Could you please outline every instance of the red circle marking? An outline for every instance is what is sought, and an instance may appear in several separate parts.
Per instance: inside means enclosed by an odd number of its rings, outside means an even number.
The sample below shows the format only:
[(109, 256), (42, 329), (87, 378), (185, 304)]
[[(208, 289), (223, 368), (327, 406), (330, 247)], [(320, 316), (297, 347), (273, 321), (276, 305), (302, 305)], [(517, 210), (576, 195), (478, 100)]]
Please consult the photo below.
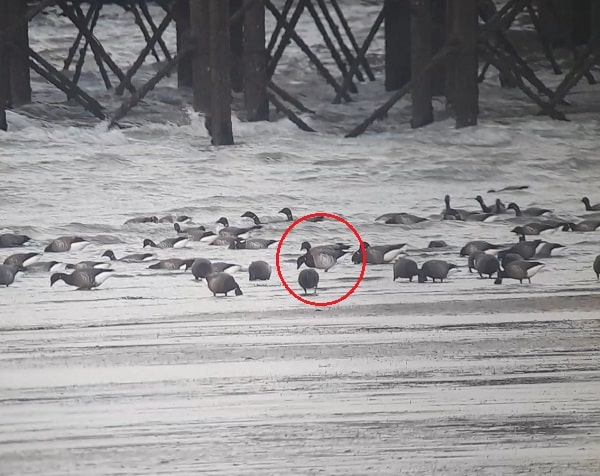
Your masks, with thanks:
[[(343, 301), (353, 294), (363, 280), (366, 268), (367, 257), (365, 248), (362, 239), (360, 235), (353, 225), (343, 218), (337, 215), (325, 212), (318, 212), (303, 216), (295, 220), (284, 232), (280, 238), (276, 253), (276, 266), (279, 277), (286, 290), (294, 297), (303, 303), (314, 306), (327, 306), (334, 305)], [(339, 298), (331, 301), (323, 302), (312, 301), (304, 298), (295, 292), (288, 284), (284, 278), (281, 270), (280, 261), (280, 255), (282, 246), (289, 233), (300, 223), (309, 219), (318, 217), (325, 217), (333, 219), (342, 223), (351, 230), (359, 242), (362, 256), (362, 267), (358, 278), (350, 290)]]

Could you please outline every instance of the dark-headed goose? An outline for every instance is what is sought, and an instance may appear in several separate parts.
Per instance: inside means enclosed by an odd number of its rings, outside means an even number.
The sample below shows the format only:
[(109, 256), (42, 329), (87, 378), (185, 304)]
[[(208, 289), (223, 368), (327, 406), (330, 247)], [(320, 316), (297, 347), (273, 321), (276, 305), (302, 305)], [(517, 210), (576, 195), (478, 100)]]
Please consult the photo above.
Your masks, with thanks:
[[(380, 264), (389, 263), (395, 260), (403, 252), (406, 247), (406, 243), (389, 245), (378, 245), (372, 246), (367, 242), (363, 242), (365, 248), (368, 264)], [(359, 248), (352, 256), (352, 262), (356, 264), (362, 263), (362, 250)]]
[(297, 270), (304, 264), (308, 267), (313, 268), (324, 269), (326, 272), (334, 266), (339, 258), (349, 252), (338, 248), (334, 248), (323, 246), (318, 246), (306, 250), (305, 254), (297, 258)]
[(26, 235), (21, 235), (9, 233), (0, 234), (0, 247), (14, 247), (21, 246), (32, 239)]
[(382, 221), (387, 224), (395, 224), (410, 225), (422, 222), (427, 221), (427, 219), (411, 214), (403, 212), (396, 213), (388, 213), (380, 216), (375, 219), (375, 221)]
[(429, 260), (424, 263), (421, 268), (419, 272), (419, 282), (422, 283), (427, 281), (427, 278), (431, 278), (435, 284), (437, 278), (441, 283), (450, 273), (458, 270), (456, 265), (443, 260)]
[(599, 203), (592, 205), (591, 206), (590, 201), (588, 197), (584, 197), (580, 200), (584, 203), (586, 212), (587, 211), (600, 211), (600, 203)]
[(7, 265), (20, 266), (27, 268), (28, 266), (32, 266), (40, 260), (42, 255), (39, 253), (17, 253), (9, 256), (5, 259), (3, 264)]
[(476, 253), (472, 256), (473, 262), (473, 266), (477, 271), (480, 277), (483, 278), (486, 274), (490, 279), (493, 274), (498, 272), (500, 265), (498, 258), (496, 256), (490, 255), (480, 251)]
[(470, 256), (474, 253), (478, 251), (486, 252), (488, 254), (493, 254), (498, 252), (502, 247), (501, 245), (492, 244), (486, 241), (480, 240), (475, 240), (467, 243), (460, 251), (460, 256)]
[(254, 212), (250, 211), (246, 211), (245, 213), (240, 216), (243, 218), (248, 218), (252, 219), (255, 225), (259, 225), (279, 222), (288, 221), (287, 219), (281, 216), (264, 216), (258, 217)]
[(89, 241), (77, 236), (62, 236), (52, 241), (44, 250), (46, 252), (52, 252), (79, 251), (89, 245)]
[(271, 267), (267, 262), (263, 261), (254, 261), (248, 266), (249, 277), (249, 281), (264, 280), (262, 281), (269, 280), (272, 272)]
[(578, 223), (568, 223), (563, 226), (563, 231), (568, 231), (568, 230), (580, 232), (586, 232), (595, 231), (600, 225), (600, 220), (593, 220), (584, 220)]
[(108, 269), (112, 266), (109, 262), (103, 261), (93, 261), (87, 260), (89, 261), (81, 261), (77, 263), (73, 264), (70, 263), (66, 264), (66, 269), (73, 269), (78, 270), (90, 268), (101, 269)]
[(298, 278), (298, 283), (303, 290), (305, 295), (308, 294), (308, 289), (314, 289), (314, 294), (316, 294), (319, 281), (319, 276), (318, 272), (313, 269), (304, 269), (299, 273)]
[(156, 216), (139, 216), (128, 219), (123, 223), (125, 224), (130, 224), (149, 223), (158, 223), (158, 217)]
[(277, 242), (277, 240), (267, 239), (251, 238), (244, 240), (239, 238), (235, 238), (228, 247), (231, 249), (266, 249), (271, 245)]
[(521, 284), (525, 278), (531, 284), (531, 278), (544, 267), (544, 264), (539, 262), (534, 262), (522, 260), (516, 260), (508, 263), (504, 266), (504, 269), (499, 271), (497, 279), (495, 281), (496, 284), (501, 284), (504, 278), (518, 279)]
[(167, 259), (160, 260), (157, 262), (147, 267), (150, 269), (175, 270), (187, 270), (193, 263), (194, 259), (188, 259), (171, 258)]
[(117, 258), (112, 250), (107, 250), (100, 256), (104, 257), (108, 257), (112, 261), (120, 261), (130, 263), (135, 263), (149, 261), (154, 259), (154, 255), (151, 253), (139, 253), (129, 254), (124, 256), (120, 258)]
[(227, 297), (228, 292), (235, 291), (235, 295), (239, 296), (243, 294), (238, 284), (235, 280), (233, 276), (225, 272), (215, 272), (217, 273), (212, 273), (207, 276), (206, 277), (207, 284), (209, 289), (215, 297), (218, 294), (223, 294)]
[(202, 279), (206, 278), (209, 274), (213, 273), (213, 269), (212, 264), (210, 260), (205, 258), (197, 258), (192, 262), (191, 266), (191, 271), (196, 280)]
[(144, 248), (148, 246), (158, 248), (182, 248), (186, 246), (190, 239), (184, 236), (179, 236), (181, 237), (169, 238), (165, 239), (158, 243), (156, 243), (149, 239), (144, 239), (143, 244)]
[(67, 284), (75, 287), (80, 290), (87, 290), (99, 286), (115, 272), (111, 269), (107, 269), (85, 268), (86, 269), (75, 270), (72, 274), (58, 273), (52, 274), (50, 281), (51, 286), (59, 280), (63, 280)]
[(540, 216), (551, 213), (553, 211), (545, 208), (537, 207), (529, 207), (525, 209), (521, 209), (515, 202), (510, 202), (506, 208), (514, 210), (517, 217), (522, 216)]
[(7, 287), (14, 282), (17, 273), (24, 271), (25, 267), (18, 265), (12, 265), (2, 264), (0, 267), (0, 284)]
[(419, 272), (416, 262), (410, 259), (406, 258), (399, 258), (394, 262), (393, 269), (393, 279), (394, 281), (399, 278), (408, 278), (411, 283), (414, 276), (418, 276)]
[(221, 217), (215, 222), (224, 226), (218, 230), (218, 234), (222, 236), (237, 237), (243, 238), (247, 238), (250, 231), (261, 228), (261, 225), (256, 225), (249, 227), (238, 227), (230, 226), (227, 217)]

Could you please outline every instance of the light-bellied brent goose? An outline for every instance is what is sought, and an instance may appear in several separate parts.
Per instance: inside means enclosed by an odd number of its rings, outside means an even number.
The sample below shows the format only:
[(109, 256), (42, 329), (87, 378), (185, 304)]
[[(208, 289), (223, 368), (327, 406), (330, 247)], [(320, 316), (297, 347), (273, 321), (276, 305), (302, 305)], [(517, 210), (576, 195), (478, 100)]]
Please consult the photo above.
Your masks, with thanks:
[(123, 223), (125, 224), (129, 224), (148, 223), (158, 223), (158, 217), (156, 216), (139, 216), (128, 219)]
[(422, 222), (427, 221), (427, 219), (411, 214), (403, 212), (399, 212), (395, 213), (387, 213), (380, 216), (375, 219), (375, 221), (382, 221), (387, 224), (395, 224), (410, 225)]
[(148, 266), (149, 269), (178, 270), (187, 270), (193, 263), (194, 259), (188, 259), (171, 258), (167, 259), (159, 260), (158, 262)]
[(30, 253), (17, 253), (9, 256), (5, 259), (3, 264), (7, 265), (20, 266), (27, 268), (29, 266), (31, 266), (36, 263), (40, 260), (42, 255), (39, 253), (32, 252)]
[(301, 249), (307, 250), (305, 254), (297, 258), (297, 270), (304, 264), (308, 267), (313, 268), (324, 269), (326, 273), (327, 271), (336, 264), (338, 259), (345, 254), (348, 253), (347, 248), (350, 246), (341, 244), (329, 245), (324, 245), (312, 247), (309, 242), (306, 241), (301, 244)]
[(215, 222), (224, 226), (218, 230), (218, 234), (222, 236), (226, 236), (234, 238), (236, 237), (247, 238), (248, 233), (253, 230), (261, 228), (261, 225), (254, 225), (250, 227), (240, 227), (230, 226), (227, 217), (221, 217)]
[(305, 295), (308, 294), (308, 289), (314, 289), (314, 294), (316, 294), (318, 286), (319, 280), (319, 275), (317, 271), (313, 269), (305, 269), (299, 272), (298, 279), (298, 283), (303, 290)]
[(600, 211), (600, 203), (599, 203), (592, 205), (591, 206), (590, 201), (588, 197), (584, 197), (580, 200), (584, 203), (586, 212), (587, 211)]
[(9, 233), (0, 234), (0, 247), (14, 247), (21, 246), (32, 239), (26, 235), (21, 235)]
[(239, 238), (235, 238), (228, 247), (231, 249), (266, 249), (271, 245), (277, 242), (277, 240), (268, 239), (250, 238), (244, 240)]
[(437, 278), (441, 283), (452, 272), (458, 270), (456, 265), (443, 260), (429, 260), (424, 263), (421, 267), (419, 274), (419, 282), (422, 283), (427, 281), (427, 278), (431, 278), (435, 284)]
[(2, 264), (0, 267), (0, 284), (7, 287), (14, 282), (15, 276), (16, 278), (17, 273), (24, 271), (24, 267), (17, 265), (12, 265)]
[(85, 268), (86, 269), (75, 270), (72, 274), (58, 273), (51, 274), (50, 283), (51, 286), (59, 280), (63, 280), (67, 284), (75, 287), (80, 290), (88, 290), (101, 285), (108, 278), (113, 275), (114, 271), (111, 269), (107, 269)]
[(408, 278), (411, 283), (414, 276), (418, 276), (419, 272), (418, 267), (416, 262), (408, 258), (401, 257), (396, 260), (393, 265), (393, 279), (394, 281), (399, 278)]
[(538, 207), (529, 207), (525, 209), (521, 209), (515, 202), (510, 202), (506, 208), (514, 210), (517, 217), (522, 216), (541, 216), (552, 212), (552, 210), (544, 208)]
[(142, 262), (149, 261), (154, 259), (154, 255), (151, 253), (139, 253), (129, 254), (124, 256), (120, 258), (117, 258), (112, 250), (107, 250), (100, 256), (104, 257), (108, 257), (112, 261), (118, 261), (132, 263)]
[(52, 252), (79, 251), (89, 245), (89, 241), (86, 240), (78, 236), (62, 236), (52, 241), (44, 250), (46, 252)]
[(228, 292), (235, 291), (235, 295), (239, 296), (243, 294), (238, 284), (235, 280), (233, 276), (225, 272), (218, 272), (210, 274), (206, 277), (207, 284), (209, 289), (215, 297), (218, 294), (223, 294), (227, 297)]
[[(363, 242), (365, 248), (368, 264), (381, 264), (393, 262), (401, 253), (402, 255), (407, 243), (388, 245), (379, 245), (371, 246), (367, 241)], [(352, 262), (356, 264), (362, 263), (362, 252), (360, 248), (352, 255)]]
[(254, 261), (248, 266), (249, 277), (249, 281), (264, 280), (262, 281), (269, 280), (272, 272), (271, 267), (267, 262), (263, 261)]
[(179, 236), (181, 237), (169, 238), (165, 239), (158, 243), (158, 244), (153, 241), (149, 239), (144, 239), (143, 244), (144, 248), (148, 246), (158, 248), (183, 248), (188, 244), (189, 240), (186, 236)]
[(498, 272), (498, 276), (494, 283), (498, 284), (502, 284), (504, 278), (518, 279), (521, 284), (525, 278), (531, 284), (531, 278), (544, 267), (544, 263), (521, 260), (515, 260), (506, 264), (503, 269)]
[(210, 260), (205, 258), (198, 258), (193, 261), (190, 267), (191, 267), (191, 271), (196, 280), (202, 279), (206, 278), (209, 274), (213, 273), (213, 269), (212, 264)]

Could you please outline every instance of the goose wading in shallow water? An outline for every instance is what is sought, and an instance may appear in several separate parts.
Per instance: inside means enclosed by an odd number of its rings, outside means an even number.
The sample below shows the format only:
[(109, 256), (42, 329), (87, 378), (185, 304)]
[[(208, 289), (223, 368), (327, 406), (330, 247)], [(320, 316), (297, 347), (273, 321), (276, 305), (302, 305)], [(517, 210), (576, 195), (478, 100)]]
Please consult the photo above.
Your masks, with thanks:
[(238, 237), (243, 238), (247, 238), (250, 231), (262, 228), (262, 225), (254, 225), (250, 227), (240, 227), (230, 226), (227, 217), (220, 217), (215, 223), (223, 225), (223, 228), (218, 229), (218, 234), (224, 237), (229, 237), (234, 238)]
[(124, 224), (131, 224), (150, 223), (158, 223), (158, 220), (159, 221), (157, 216), (138, 216), (129, 219), (124, 222)]
[(158, 244), (153, 241), (149, 239), (144, 239), (143, 244), (144, 248), (148, 246), (156, 248), (184, 248), (188, 244), (189, 240), (186, 236), (179, 236), (181, 237), (169, 238), (165, 239), (158, 243)]
[[(285, 215), (287, 220), (285, 221), (292, 221), (295, 219), (294, 218), (291, 211), (288, 207), (283, 207), (278, 213), (286, 214)], [(315, 216), (317, 217), (313, 217), (306, 220), (308, 222), (320, 222), (325, 220), (325, 217), (321, 216)]]
[(30, 253), (17, 253), (9, 256), (5, 259), (3, 264), (23, 267), (28, 268), (26, 267), (31, 266), (40, 261), (42, 255), (39, 253), (32, 252)]
[(492, 278), (492, 274), (499, 272), (500, 264), (498, 258), (495, 256), (487, 254), (480, 251), (468, 258), (472, 261), (473, 268), (475, 268), (479, 274), (480, 278), (484, 278), (484, 275), (488, 275), (489, 278)]
[(510, 202), (507, 207), (507, 209), (511, 209), (515, 211), (515, 216), (519, 217), (522, 216), (540, 216), (551, 213), (553, 211), (545, 208), (537, 207), (530, 207), (525, 209), (521, 209), (515, 202)]
[(249, 281), (255, 281), (260, 280), (265, 281), (270, 279), (271, 274), (272, 270), (270, 265), (264, 261), (254, 261), (248, 266), (249, 277)]
[(0, 247), (16, 247), (21, 246), (32, 239), (26, 235), (21, 235), (9, 233), (5, 233), (0, 235)]
[[(254, 212), (250, 211), (246, 211), (245, 213), (240, 216), (243, 218), (248, 218), (252, 219), (255, 225), (259, 225), (289, 221), (285, 218), (281, 216), (264, 216), (258, 217)], [(290, 213), (291, 215), (291, 210)]]
[(124, 256), (120, 258), (117, 258), (112, 250), (107, 250), (100, 256), (104, 257), (108, 257), (112, 261), (119, 261), (129, 263), (133, 263), (149, 261), (154, 259), (154, 255), (151, 253), (139, 253), (129, 254)]
[(305, 295), (307, 295), (309, 289), (314, 289), (314, 294), (316, 294), (320, 277), (319, 276), (318, 272), (313, 269), (304, 269), (299, 273), (298, 278), (298, 283), (303, 290)]
[(75, 251), (79, 251), (83, 249), (90, 244), (89, 241), (77, 236), (63, 236), (57, 238), (44, 248), (44, 252), (58, 252)]
[[(389, 263), (395, 260), (399, 255), (403, 253), (407, 243), (388, 245), (379, 245), (371, 246), (366, 240), (363, 244), (365, 248), (368, 264), (380, 264)], [(362, 263), (362, 252), (360, 248), (352, 255), (352, 262), (356, 264)]]
[(76, 270), (89, 268), (104, 269), (108, 269), (112, 266), (109, 262), (103, 261), (93, 261), (87, 260), (89, 261), (81, 261), (77, 263), (73, 264), (69, 263), (64, 267), (67, 269), (76, 269)]
[(501, 245), (492, 244), (486, 241), (480, 240), (475, 240), (467, 243), (460, 251), (460, 256), (470, 256), (474, 253), (478, 251), (482, 251), (488, 254), (493, 254), (498, 253), (499, 250), (503, 248)]
[(54, 273), (50, 278), (50, 286), (52, 287), (57, 281), (62, 280), (67, 284), (75, 287), (79, 290), (89, 290), (100, 285), (107, 279), (113, 275), (114, 271), (111, 269), (107, 269), (85, 268), (86, 269), (75, 270), (72, 274), (58, 273)]
[(239, 238), (235, 238), (228, 247), (231, 249), (265, 249), (278, 241), (276, 240), (269, 239), (249, 238), (245, 240)]
[(491, 206), (487, 206), (484, 201), (481, 195), (476, 195), (475, 200), (480, 204), (481, 208), (484, 213), (495, 214), (501, 214), (506, 212), (506, 206), (502, 203), (500, 199), (496, 199), (495, 204)]
[(175, 231), (179, 234), (184, 235), (192, 241), (200, 241), (207, 236), (215, 235), (213, 232), (207, 232), (204, 226), (190, 227), (186, 228), (182, 228), (179, 223), (174, 223), (174, 227)]
[(375, 221), (382, 221), (386, 224), (395, 224), (410, 225), (422, 222), (427, 221), (427, 219), (411, 214), (403, 212), (396, 213), (388, 213), (380, 216), (375, 219)]
[(188, 259), (171, 258), (167, 259), (159, 260), (158, 262), (148, 266), (149, 269), (176, 270), (187, 270), (193, 263), (194, 259)]
[(600, 211), (600, 203), (599, 203), (592, 205), (591, 206), (590, 201), (588, 197), (584, 197), (580, 201), (584, 203), (586, 212), (587, 211)]
[(534, 257), (538, 249), (543, 242), (540, 238), (535, 240), (528, 241), (526, 240), (522, 240), (500, 253), (503, 255), (507, 253), (515, 253), (520, 255), (523, 259), (528, 260)]
[(568, 223), (563, 226), (563, 231), (565, 231), (588, 232), (595, 231), (600, 225), (600, 220), (584, 220), (578, 223)]
[(419, 283), (427, 282), (427, 278), (431, 278), (435, 284), (436, 280), (442, 282), (451, 274), (459, 270), (456, 265), (443, 260), (429, 260), (424, 263), (421, 268), (419, 274)]
[(236, 296), (239, 296), (243, 294), (238, 284), (235, 280), (233, 276), (225, 272), (218, 272), (207, 275), (206, 279), (209, 290), (213, 293), (213, 296), (217, 296), (217, 294), (223, 294), (227, 296), (229, 292), (234, 291)]
[(515, 260), (506, 264), (503, 270), (498, 271), (498, 276), (495, 281), (495, 284), (502, 284), (504, 278), (508, 278), (518, 280), (521, 284), (525, 278), (531, 284), (531, 278), (544, 267), (544, 263), (521, 260)]
[(14, 282), (17, 273), (22, 272), (26, 269), (22, 266), (16, 265), (10, 265), (4, 264), (0, 266), (0, 285), (7, 287)]
[(408, 258), (399, 258), (394, 262), (393, 269), (393, 281), (399, 278), (408, 278), (411, 283), (414, 276), (419, 276), (419, 271), (418, 266), (416, 262)]
[(210, 274), (214, 272), (212, 264), (210, 260), (205, 258), (196, 258), (189, 267), (191, 270), (192, 274), (196, 280), (204, 279)]

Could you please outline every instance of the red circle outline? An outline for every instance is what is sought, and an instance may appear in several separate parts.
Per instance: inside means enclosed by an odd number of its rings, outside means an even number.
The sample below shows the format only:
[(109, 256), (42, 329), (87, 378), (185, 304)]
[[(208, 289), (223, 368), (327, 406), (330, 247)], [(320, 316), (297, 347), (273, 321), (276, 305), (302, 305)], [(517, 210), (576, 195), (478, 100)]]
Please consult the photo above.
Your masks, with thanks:
[[(306, 304), (318, 307), (335, 305), (345, 300), (354, 293), (362, 281), (365, 274), (367, 261), (366, 250), (362, 238), (354, 226), (342, 217), (331, 213), (323, 212), (318, 212), (299, 217), (285, 230), (280, 239), (276, 252), (276, 266), (279, 278), (283, 285), (290, 294), (298, 300)], [(280, 261), (280, 255), (282, 246), (289, 233), (299, 224), (309, 219), (317, 217), (327, 217), (338, 221), (344, 224), (347, 228), (351, 230), (359, 242), (362, 256), (362, 264), (359, 276), (352, 288), (341, 297), (332, 301), (322, 302), (311, 301), (302, 297), (293, 290), (288, 284), (284, 278), (281, 270)]]

